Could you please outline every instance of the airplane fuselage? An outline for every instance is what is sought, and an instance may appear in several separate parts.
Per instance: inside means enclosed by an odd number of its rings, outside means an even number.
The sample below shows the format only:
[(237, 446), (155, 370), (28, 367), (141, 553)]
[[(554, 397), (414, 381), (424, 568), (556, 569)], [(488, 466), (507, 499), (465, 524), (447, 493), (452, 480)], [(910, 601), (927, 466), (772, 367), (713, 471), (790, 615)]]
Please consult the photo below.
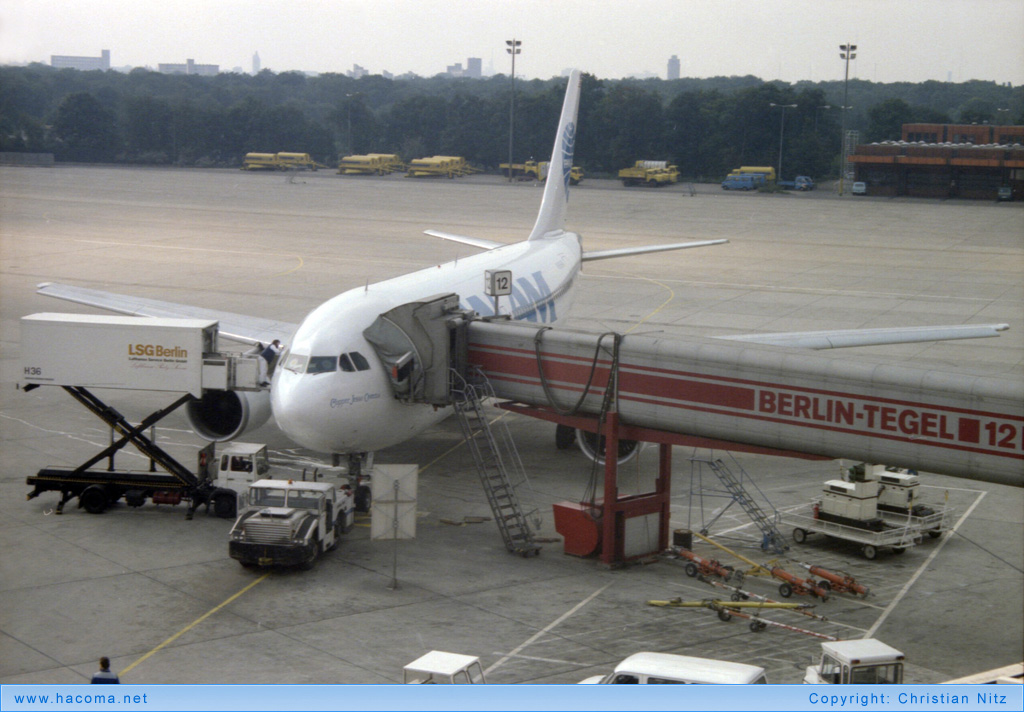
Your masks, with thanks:
[(373, 451), (405, 441), (448, 415), (448, 410), (396, 401), (385, 368), (362, 333), (378, 316), (401, 304), (445, 293), (458, 293), (462, 306), (487, 316), (494, 313), (494, 299), (484, 294), (484, 271), (498, 269), (512, 271), (512, 295), (499, 298), (499, 312), (514, 319), (554, 324), (567, 314), (573, 299), (581, 262), (580, 237), (568, 232), (558, 237), (521, 242), (345, 292), (318, 306), (302, 321), (281, 358), (272, 383), (271, 404), (278, 425), (296, 443), (318, 451), (334, 453)]

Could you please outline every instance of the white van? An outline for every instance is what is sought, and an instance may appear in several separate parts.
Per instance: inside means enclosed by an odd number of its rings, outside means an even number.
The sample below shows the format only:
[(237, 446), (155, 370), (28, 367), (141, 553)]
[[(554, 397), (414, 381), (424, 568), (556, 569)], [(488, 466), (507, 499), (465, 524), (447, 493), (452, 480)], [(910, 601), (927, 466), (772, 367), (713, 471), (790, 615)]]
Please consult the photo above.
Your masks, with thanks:
[(587, 678), (578, 684), (767, 684), (765, 670), (759, 666), (664, 653), (642, 652), (631, 655), (618, 664), (612, 672), (606, 675)]

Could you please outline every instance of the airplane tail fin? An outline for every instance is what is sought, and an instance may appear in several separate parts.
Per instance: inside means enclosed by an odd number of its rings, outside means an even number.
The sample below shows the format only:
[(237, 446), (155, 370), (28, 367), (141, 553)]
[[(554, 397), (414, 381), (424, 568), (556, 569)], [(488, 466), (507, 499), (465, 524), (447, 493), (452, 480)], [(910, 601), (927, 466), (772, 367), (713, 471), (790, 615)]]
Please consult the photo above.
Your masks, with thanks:
[(576, 125), (580, 94), (581, 74), (579, 70), (573, 70), (570, 75), (553, 148), (540, 210), (535, 224), (528, 239), (537, 240), (564, 232), (569, 183), (576, 137)]

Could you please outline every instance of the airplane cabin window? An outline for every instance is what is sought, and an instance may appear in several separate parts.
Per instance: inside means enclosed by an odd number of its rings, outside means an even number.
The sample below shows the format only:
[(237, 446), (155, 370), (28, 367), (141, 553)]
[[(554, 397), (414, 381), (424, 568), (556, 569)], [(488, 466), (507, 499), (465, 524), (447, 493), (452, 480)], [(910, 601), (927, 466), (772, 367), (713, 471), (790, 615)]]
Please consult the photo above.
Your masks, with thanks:
[(370, 366), (366, 358), (358, 352), (351, 352), (349, 355), (357, 370), (362, 371), (370, 370)]
[(304, 373), (309, 356), (294, 353), (290, 353), (281, 368), (300, 374)]
[(347, 372), (354, 372), (356, 369), (351, 360), (350, 359), (348, 354), (342, 354), (339, 358), (339, 364), (342, 371)]
[(310, 374), (332, 372), (336, 370), (336, 359), (332, 356), (311, 356), (309, 362), (306, 372)]

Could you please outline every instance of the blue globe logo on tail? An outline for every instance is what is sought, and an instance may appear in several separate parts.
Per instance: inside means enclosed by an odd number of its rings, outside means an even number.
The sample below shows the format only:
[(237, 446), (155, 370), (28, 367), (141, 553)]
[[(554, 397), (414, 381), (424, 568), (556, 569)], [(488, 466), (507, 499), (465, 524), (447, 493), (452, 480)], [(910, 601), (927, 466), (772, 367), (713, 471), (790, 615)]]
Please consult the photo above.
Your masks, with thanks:
[(566, 123), (561, 139), (562, 157), (562, 169), (563, 183), (565, 188), (566, 200), (568, 199), (568, 189), (570, 181), (570, 177), (573, 161), (576, 128), (573, 122)]

